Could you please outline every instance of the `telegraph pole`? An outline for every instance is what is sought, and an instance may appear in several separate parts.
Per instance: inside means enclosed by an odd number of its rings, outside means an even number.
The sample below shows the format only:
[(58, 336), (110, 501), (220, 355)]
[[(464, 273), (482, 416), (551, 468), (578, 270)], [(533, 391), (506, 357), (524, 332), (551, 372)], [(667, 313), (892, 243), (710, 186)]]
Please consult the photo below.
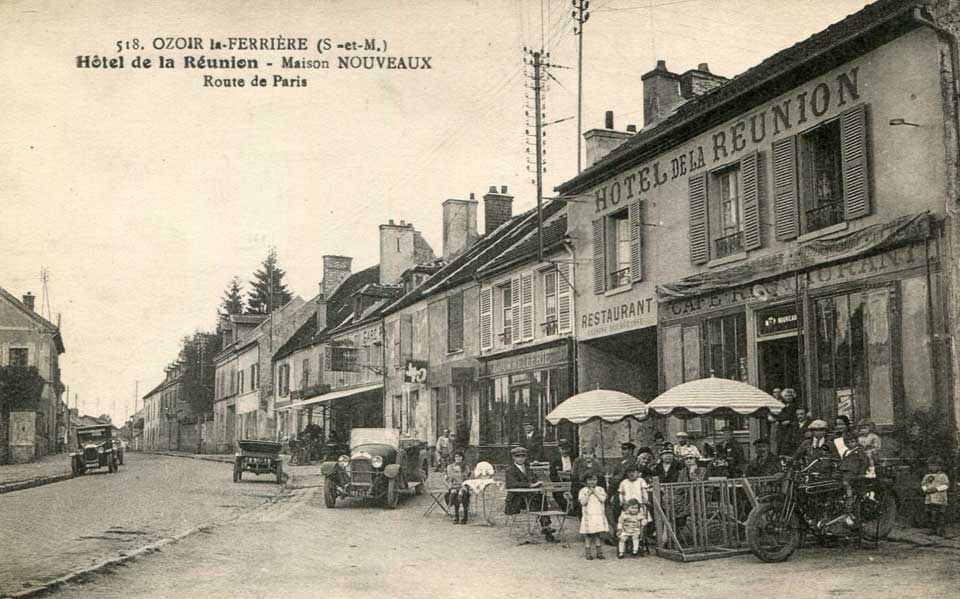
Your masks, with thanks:
[[(538, 260), (543, 262), (543, 242), (542, 235), (543, 221), (542, 214), (543, 192), (542, 187), (543, 183), (542, 176), (545, 169), (544, 148), (545, 144), (543, 126), (544, 109), (542, 95), (544, 88), (544, 81), (545, 67), (549, 66), (549, 53), (523, 48), (530, 58), (525, 57), (524, 62), (532, 66), (531, 80), (534, 93), (532, 109), (534, 113), (533, 131), (535, 154), (535, 159), (532, 164), (528, 157), (528, 170), (532, 165), (535, 170), (535, 180), (537, 199), (538, 236)], [(528, 120), (527, 134), (530, 135), (530, 128), (531, 124)], [(527, 113), (528, 118), (531, 110), (528, 108)], [(531, 151), (528, 146), (527, 152)]]
[(580, 173), (582, 169), (581, 147), (582, 141), (582, 94), (583, 90), (582, 79), (583, 49), (583, 27), (590, 15), (587, 11), (589, 7), (589, 0), (573, 0), (574, 10), (571, 17), (578, 23), (574, 28), (574, 32), (578, 39), (578, 97), (577, 120), (577, 172)]

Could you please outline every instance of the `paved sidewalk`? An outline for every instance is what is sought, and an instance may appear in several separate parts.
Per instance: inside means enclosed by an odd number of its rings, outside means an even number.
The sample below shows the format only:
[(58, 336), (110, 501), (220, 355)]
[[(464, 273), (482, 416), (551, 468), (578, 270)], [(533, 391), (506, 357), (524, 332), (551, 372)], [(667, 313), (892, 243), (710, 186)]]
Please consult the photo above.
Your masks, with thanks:
[(891, 533), (887, 539), (891, 541), (907, 543), (923, 547), (932, 547), (932, 546), (956, 549), (960, 549), (960, 528), (955, 525), (947, 526), (946, 537), (941, 537), (928, 534), (928, 529), (920, 528), (902, 527), (898, 526)]
[(3, 493), (48, 483), (67, 479), (71, 477), (70, 458), (68, 454), (55, 454), (46, 456), (39, 461), (23, 464), (12, 464), (0, 466), (0, 493)]

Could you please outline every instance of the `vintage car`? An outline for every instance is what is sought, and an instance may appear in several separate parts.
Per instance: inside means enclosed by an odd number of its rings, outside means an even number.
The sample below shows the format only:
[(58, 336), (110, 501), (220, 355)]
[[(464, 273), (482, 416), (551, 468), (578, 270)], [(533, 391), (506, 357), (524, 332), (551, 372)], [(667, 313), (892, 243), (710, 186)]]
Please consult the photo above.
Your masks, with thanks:
[(237, 483), (241, 481), (244, 472), (252, 473), (258, 476), (262, 474), (273, 475), (278, 484), (283, 484), (285, 477), (281, 454), (283, 445), (277, 442), (254, 440), (239, 440), (239, 451), (235, 453), (233, 476), (233, 482)]
[(428, 474), (428, 464), (424, 456), (424, 443), (413, 439), (401, 439), (399, 430), (390, 428), (356, 428), (351, 431), (349, 454), (340, 455), (336, 462), (324, 462), (321, 466), (321, 472), (325, 478), (324, 489), (325, 506), (334, 509), (338, 498), (350, 497), (383, 500), (385, 507), (392, 509), (397, 506), (401, 490), (413, 489), (417, 493), (421, 493)]
[(78, 428), (76, 432), (78, 449), (70, 454), (72, 472), (74, 476), (80, 476), (92, 469), (106, 467), (110, 473), (117, 472), (119, 465), (118, 452), (115, 447), (111, 425), (96, 425)]

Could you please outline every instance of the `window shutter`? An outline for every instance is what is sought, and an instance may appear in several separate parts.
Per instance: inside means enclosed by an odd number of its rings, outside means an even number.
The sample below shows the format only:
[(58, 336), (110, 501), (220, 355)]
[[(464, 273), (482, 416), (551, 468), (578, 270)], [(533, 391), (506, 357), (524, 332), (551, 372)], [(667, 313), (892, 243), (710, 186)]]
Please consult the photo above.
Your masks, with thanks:
[(405, 367), (405, 362), (413, 358), (413, 338), (412, 315), (404, 315), (399, 322), (400, 338), (400, 368)]
[(520, 276), (521, 286), (521, 296), (522, 300), (521, 313), (522, 322), (521, 331), (521, 341), (528, 341), (533, 339), (534, 321), (533, 275), (529, 274)]
[(846, 220), (864, 217), (870, 214), (869, 182), (867, 169), (866, 116), (865, 104), (861, 104), (840, 115), (842, 174)]
[(593, 221), (593, 279), (594, 293), (599, 294), (604, 293), (606, 289), (606, 239), (605, 218), (601, 218)]
[(511, 309), (512, 313), (511, 318), (511, 342), (516, 342), (521, 340), (521, 312), (520, 277), (511, 279)]
[(480, 345), (481, 349), (489, 349), (493, 347), (492, 328), (492, 296), (493, 288), (488, 287), (480, 291), (479, 298), (480, 320)]
[(759, 166), (758, 153), (754, 151), (743, 158), (740, 163), (743, 213), (743, 235), (744, 249), (749, 250), (761, 248), (761, 239), (759, 209)]
[(562, 334), (571, 332), (572, 326), (572, 305), (571, 301), (572, 283), (570, 276), (571, 272), (570, 263), (566, 262), (559, 262), (557, 265), (557, 280), (558, 332)]
[(776, 141), (772, 145), (773, 162), (774, 206), (776, 222), (776, 240), (788, 240), (796, 238), (799, 233), (798, 202), (797, 193), (797, 170), (796, 135)]
[(689, 209), (689, 250), (691, 262), (695, 264), (702, 264), (707, 262), (709, 258), (708, 218), (707, 205), (707, 173), (700, 173), (689, 178), (688, 183)]
[(630, 265), (631, 282), (636, 283), (642, 281), (642, 240), (641, 207), (640, 200), (630, 203), (628, 212), (630, 233), (630, 248), (631, 260)]
[(321, 350), (323, 354), (324, 364), (324, 371), (333, 371), (333, 355), (332, 349), (329, 345), (325, 345)]

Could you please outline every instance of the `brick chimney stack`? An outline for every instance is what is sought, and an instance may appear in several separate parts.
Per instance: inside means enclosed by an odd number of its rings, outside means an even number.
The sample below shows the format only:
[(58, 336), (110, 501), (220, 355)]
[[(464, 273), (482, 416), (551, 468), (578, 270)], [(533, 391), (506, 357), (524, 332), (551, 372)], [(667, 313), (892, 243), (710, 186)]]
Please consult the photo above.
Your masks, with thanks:
[(641, 76), (643, 84), (643, 98), (644, 128), (662, 120), (684, 101), (680, 91), (680, 76), (669, 71), (664, 60), (658, 60), (655, 68)]
[(352, 262), (352, 257), (332, 255), (326, 255), (322, 257), (323, 261), (323, 279), (320, 285), (320, 289), (323, 296), (329, 300), (335, 291), (351, 274)]
[(484, 206), (484, 218), (485, 224), (484, 235), (488, 235), (500, 226), (508, 221), (512, 218), (512, 208), (513, 196), (509, 195), (507, 186), (501, 186), (499, 193), (496, 186), (490, 186), (488, 192), (483, 196)]
[(31, 311), (35, 311), (35, 296), (31, 292), (27, 292), (26, 294), (22, 296), (22, 301), (25, 306)]
[(680, 90), (681, 94), (684, 99), (690, 99), (704, 94), (718, 87), (729, 80), (727, 78), (717, 75), (711, 74), (708, 63), (700, 63), (696, 69), (691, 69), (680, 75)]

